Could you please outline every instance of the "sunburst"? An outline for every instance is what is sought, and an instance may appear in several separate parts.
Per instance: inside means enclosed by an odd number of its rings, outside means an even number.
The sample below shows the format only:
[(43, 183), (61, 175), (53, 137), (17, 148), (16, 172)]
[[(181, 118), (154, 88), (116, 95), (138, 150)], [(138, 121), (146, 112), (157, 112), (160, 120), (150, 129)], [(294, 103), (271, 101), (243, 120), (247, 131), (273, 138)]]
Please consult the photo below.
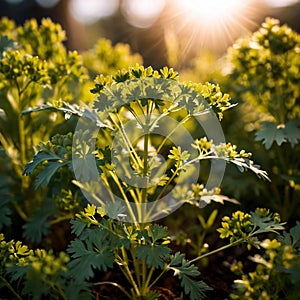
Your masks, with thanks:
[(240, 36), (249, 32), (256, 23), (252, 21), (257, 13), (257, 11), (253, 5), (253, 0), (173, 0), (169, 7), (171, 11), (170, 18), (166, 23), (166, 31), (175, 31), (178, 41), (181, 45), (181, 54), (183, 58), (190, 55), (193, 52), (197, 52), (203, 49), (207, 50), (211, 50), (215, 52), (222, 52), (236, 40)]

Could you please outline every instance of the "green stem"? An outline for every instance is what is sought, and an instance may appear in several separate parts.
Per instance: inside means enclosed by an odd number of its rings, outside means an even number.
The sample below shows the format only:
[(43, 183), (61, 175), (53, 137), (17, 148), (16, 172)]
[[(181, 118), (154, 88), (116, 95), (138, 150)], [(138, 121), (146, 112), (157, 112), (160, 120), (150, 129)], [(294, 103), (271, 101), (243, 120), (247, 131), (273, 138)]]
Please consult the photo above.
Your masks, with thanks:
[[(166, 142), (170, 137), (178, 128), (180, 126), (186, 122), (192, 116), (188, 115), (187, 115), (179, 122), (177, 124), (168, 134), (168, 135), (165, 136), (163, 140), (160, 144), (156, 151), (156, 153), (159, 153), (163, 147)], [(153, 156), (149, 164), (150, 166), (153, 162), (153, 160), (155, 157)], [(157, 120), (155, 120), (153, 124), (149, 127), (152, 127)]]
[(136, 112), (135, 112), (133, 108), (130, 107), (130, 105), (126, 105), (126, 107), (131, 113), (134, 117), (141, 127), (143, 127), (143, 124)]
[(135, 223), (136, 219), (134, 212), (132, 210), (129, 199), (127, 197), (126, 193), (125, 193), (120, 181), (119, 180), (118, 176), (112, 171), (110, 173), (111, 175), (118, 187), (120, 192), (121, 192), (123, 199), (126, 203), (131, 216), (135, 221), (134, 221)]
[(25, 221), (29, 220), (28, 219), (28, 216), (27, 215), (23, 210), (18, 203), (14, 202), (13, 203), (14, 207), (18, 213), (21, 218)]
[(108, 281), (105, 281), (96, 283), (92, 284), (95, 286), (100, 285), (112, 285), (116, 287), (122, 291), (129, 299), (132, 299), (132, 297), (122, 286), (117, 283)]
[(74, 216), (74, 214), (67, 214), (67, 215), (60, 217), (59, 217), (54, 220), (50, 221), (50, 225), (52, 225), (68, 220), (72, 219)]
[(150, 283), (153, 273), (155, 269), (154, 267), (150, 267), (152, 268), (149, 270), (147, 278), (144, 285), (146, 285), (144, 286), (148, 288), (146, 289), (150, 289)]
[[(148, 171), (148, 151), (149, 135), (147, 132), (144, 137), (144, 141), (143, 158), (143, 174), (146, 178)], [(147, 199), (147, 186), (143, 188), (142, 193), (142, 203), (145, 203)]]
[(147, 268), (146, 261), (144, 260), (142, 260), (142, 294), (143, 296), (147, 294), (147, 288), (148, 288), (146, 283), (147, 277)]
[(5, 285), (12, 293), (18, 300), (22, 300), (22, 299), (19, 295), (13, 288), (10, 284), (4, 277), (0, 275), (0, 278), (1, 280)]
[(141, 296), (140, 290), (134, 279), (132, 275), (132, 273), (128, 266), (128, 258), (126, 252), (126, 251), (123, 246), (121, 250), (122, 252), (123, 260), (122, 265), (124, 268), (125, 273), (126, 271), (127, 278), (131, 284), (133, 288), (134, 289), (137, 296)]
[(163, 275), (168, 271), (170, 266), (168, 264), (161, 273), (157, 276), (156, 276), (155, 280), (147, 287), (150, 289), (154, 286)]
[(214, 250), (201, 255), (189, 261), (189, 263), (193, 263), (204, 258), (217, 253), (226, 249), (230, 248), (234, 246), (236, 246), (246, 241), (247, 238), (242, 238), (230, 244), (225, 245)]
[(141, 278), (140, 273), (141, 275), (140, 264), (136, 257), (136, 252), (134, 248), (134, 247), (131, 246), (132, 249), (130, 250), (132, 258), (134, 268), (136, 276), (137, 282), (138, 285), (140, 290), (142, 289), (142, 285)]
[(156, 198), (155, 200), (159, 200), (166, 190), (171, 182), (172, 182), (177, 175), (179, 170), (179, 168), (177, 168), (173, 173), (173, 174), (169, 179), (167, 183), (165, 184), (163, 188), (159, 194)]
[(111, 119), (114, 124), (118, 129), (120, 132), (122, 136), (130, 156), (131, 156), (132, 159), (137, 165), (142, 166), (142, 163), (140, 159), (130, 141), (128, 137), (124, 128), (124, 126), (117, 113), (116, 116), (120, 124), (120, 126), (117, 124), (113, 118), (112, 116)]

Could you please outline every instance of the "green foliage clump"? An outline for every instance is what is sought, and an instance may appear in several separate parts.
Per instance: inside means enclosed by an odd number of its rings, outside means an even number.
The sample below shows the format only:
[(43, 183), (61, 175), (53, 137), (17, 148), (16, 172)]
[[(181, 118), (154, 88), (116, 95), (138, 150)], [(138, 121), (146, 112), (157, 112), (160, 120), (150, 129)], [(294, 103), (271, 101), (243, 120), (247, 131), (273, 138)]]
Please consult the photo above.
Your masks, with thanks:
[[(261, 178), (268, 179), (268, 174), (252, 161), (251, 154), (231, 143), (208, 139), (195, 125), (197, 117), (213, 116), (218, 123), (233, 105), (229, 94), (223, 92), (218, 84), (206, 83), (180, 82), (178, 73), (172, 68), (165, 67), (158, 70), (140, 65), (142, 57), (131, 53), (128, 45), (118, 44), (114, 46), (108, 40), (100, 39), (93, 49), (80, 55), (75, 51), (68, 51), (63, 44), (66, 36), (60, 25), (44, 18), (39, 25), (36, 20), (29, 20), (21, 27), (6, 18), (0, 20), (0, 122), (1, 169), (4, 173), (0, 194), (5, 200), (0, 203), (0, 228), (10, 225), (12, 214), (18, 214), (23, 231), (22, 236), (30, 247), (19, 241), (6, 242), (0, 233), (0, 291), (7, 297), (38, 299), (81, 299), (100, 298), (103, 286), (115, 286), (128, 299), (160, 299), (159, 286), (169, 274), (177, 277), (183, 296), (195, 300), (203, 299), (211, 289), (202, 279), (196, 262), (225, 249), (244, 243), (248, 246), (265, 247), (259, 240), (260, 234), (277, 233), (284, 228), (278, 215), (262, 208), (248, 214), (240, 211), (222, 219), (222, 227), (218, 229), (221, 238), (229, 238), (229, 244), (208, 252), (209, 245), (204, 246), (204, 236), (213, 229), (217, 216), (217, 209), (206, 219), (199, 215), (198, 220), (204, 229), (194, 246), (198, 256), (187, 260), (188, 255), (174, 250), (168, 228), (150, 221), (166, 216), (183, 204), (191, 204), (195, 207), (203, 207), (211, 202), (239, 202), (222, 195), (219, 186), (205, 187), (206, 175), (202, 176), (196, 166), (210, 160), (234, 164), (241, 172), (249, 170)], [(294, 250), (298, 247), (297, 229), (291, 229), (290, 234), (284, 233), (272, 247), (266, 247), (266, 255), (273, 259), (278, 244), (286, 246), (281, 264), (282, 270), (293, 282), (297, 281)], [(193, 133), (186, 144), (178, 145), (176, 141), (192, 128)], [(281, 55), (279, 43), (272, 40), (268, 47), (277, 55)], [(295, 134), (287, 139), (295, 147), (298, 139)], [(160, 201), (167, 193), (172, 193), (171, 202)], [(293, 34), (284, 52), (293, 49)], [(280, 39), (286, 39), (285, 29), (279, 32)], [(142, 185), (135, 184), (136, 176), (142, 178)], [(165, 134), (157, 134), (156, 129), (164, 130)], [(106, 188), (110, 191), (104, 195), (101, 190)], [(96, 77), (92, 87), (90, 76)], [(276, 34), (277, 30), (270, 30), (269, 35)], [(84, 127), (74, 131), (76, 124)], [(289, 107), (288, 116), (294, 116)], [(85, 195), (92, 204), (87, 205)], [(286, 123), (285, 130), (289, 128), (291, 123)], [(189, 177), (195, 178), (194, 182), (188, 181)]]
[[(6, 200), (1, 202), (0, 218), (0, 227), (10, 224), (11, 215), (17, 214), (26, 223), (24, 236), (36, 242), (41, 241), (43, 235), (50, 231), (46, 220), (56, 211), (56, 222), (66, 220), (73, 216), (72, 209), (76, 212), (80, 208), (81, 202), (78, 192), (71, 181), (61, 189), (54, 185), (62, 186), (62, 178), (65, 184), (70, 176), (70, 172), (60, 172), (52, 186), (48, 184), (50, 179), (58, 168), (68, 165), (69, 169), (71, 158), (67, 159), (66, 149), (67, 145), (54, 142), (53, 132), (54, 128), (63, 135), (73, 130), (76, 119), (70, 117), (76, 110), (72, 105), (72, 112), (61, 115), (57, 111), (34, 113), (34, 108), (41, 106), (69, 107), (70, 103), (76, 103), (86, 95), (91, 83), (87, 67), (91, 65), (84, 66), (84, 58), (75, 51), (68, 51), (65, 46), (66, 34), (59, 24), (54, 23), (49, 19), (42, 19), (40, 23), (33, 19), (26, 21), (23, 26), (18, 26), (11, 20), (5, 17), (0, 20), (0, 140), (2, 153), (0, 157), (3, 187), (1, 184), (0, 193)], [(110, 55), (111, 61), (107, 66), (106, 72), (128, 66), (141, 59), (138, 55), (131, 56), (128, 46), (120, 44), (114, 48), (108, 41), (104, 40), (89, 54), (94, 62), (105, 62), (104, 56)], [(44, 154), (39, 157), (39, 162), (44, 164), (43, 170), (35, 182), (35, 177), (25, 177), (23, 171), (25, 164), (30, 161), (35, 151), (42, 151), (39, 147), (43, 148)], [(41, 146), (40, 141), (51, 139), (52, 142), (61, 149), (56, 152)], [(27, 172), (31, 174), (37, 161), (36, 157)], [(91, 94), (83, 100), (95, 97)], [(69, 147), (73, 137), (69, 137)], [(78, 115), (83, 112), (78, 110)], [(50, 166), (46, 167), (46, 161)]]
[(1, 46), (0, 51), (0, 85), (1, 89), (0, 96), (0, 107), (1, 111), (0, 120), (1, 129), (0, 138), (1, 146), (4, 152), (0, 159), (4, 174), (10, 180), (9, 191), (1, 191), (2, 197), (8, 197), (10, 204), (6, 207), (12, 215), (15, 211), (25, 222), (33, 217), (35, 212), (41, 208), (46, 197), (45, 190), (36, 191), (33, 202), (33, 181), (28, 177), (22, 176), (24, 165), (31, 159), (34, 152), (34, 148), (41, 140), (49, 138), (51, 134), (50, 128), (54, 127), (55, 121), (59, 123), (64, 119), (55, 113), (35, 115), (22, 115), (23, 111), (32, 107), (61, 99), (67, 102), (77, 100), (79, 95), (78, 83), (87, 79), (87, 73), (82, 64), (79, 54), (75, 51), (67, 51), (64, 44), (66, 36), (60, 25), (54, 23), (49, 19), (43, 19), (39, 25), (36, 20), (27, 20), (23, 26), (16, 26), (14, 22), (6, 18), (1, 18), (0, 23)]
[(260, 191), (266, 199), (271, 193), (275, 201), (270, 202), (269, 206), (279, 211), (284, 219), (289, 219), (299, 203), (300, 177), (299, 171), (300, 113), (300, 59), (299, 53), (300, 45), (300, 36), (286, 25), (281, 25), (278, 19), (267, 18), (258, 31), (247, 37), (243, 38), (236, 42), (228, 52), (231, 68), (229, 75), (228, 87), (235, 93), (237, 98), (243, 100), (243, 107), (245, 114), (239, 123), (250, 131), (254, 131), (256, 141), (260, 141), (264, 147), (254, 144), (260, 152), (272, 181), (269, 187), (261, 187)]
[(243, 95), (259, 109), (266, 113), (271, 115), (278, 124), (285, 124), (289, 120), (300, 117), (299, 104), (299, 73), (300, 63), (299, 54), (300, 40), (299, 35), (286, 25), (280, 26), (279, 21), (275, 19), (267, 18), (258, 31), (253, 34), (250, 38), (244, 38), (237, 42), (229, 52), (230, 58), (233, 65), (231, 76), (234, 81), (234, 87), (239, 94)]
[(37, 300), (47, 296), (50, 299), (80, 299), (80, 297), (88, 297), (84, 299), (90, 299), (90, 295), (86, 292), (87, 286), (82, 283), (75, 283), (68, 272), (67, 264), (71, 258), (64, 252), (60, 252), (56, 257), (51, 250), (47, 251), (43, 249), (37, 249), (33, 250), (19, 241), (15, 242), (14, 240), (7, 242), (2, 234), (0, 234), (0, 253), (1, 257), (0, 274), (0, 288), (6, 287), (11, 295), (17, 299), (24, 299), (21, 297), (29, 297)]
[(230, 238), (230, 243), (237, 243), (244, 242), (248, 243), (248, 248), (250, 249), (252, 245), (257, 246), (258, 241), (256, 235), (263, 233), (273, 232), (276, 233), (280, 230), (284, 229), (283, 225), (286, 223), (280, 223), (280, 217), (278, 213), (271, 213), (268, 209), (262, 208), (263, 209), (257, 208), (255, 212), (251, 212), (250, 214), (239, 211), (233, 213), (231, 219), (227, 216), (223, 217), (221, 225), (223, 226), (217, 230), (220, 234), (220, 238)]
[(118, 70), (125, 69), (137, 63), (142, 64), (143, 61), (141, 56), (138, 54), (131, 54), (130, 47), (126, 44), (118, 43), (113, 46), (110, 40), (102, 38), (98, 40), (94, 47), (88, 51), (84, 52), (82, 55), (84, 64), (88, 69), (91, 73), (92, 77), (100, 73), (104, 75), (108, 75), (116, 73)]
[[(70, 272), (76, 281), (80, 282), (93, 277), (96, 269), (104, 271), (111, 268), (116, 264), (121, 270), (125, 277), (132, 287), (131, 293), (127, 291), (119, 284), (115, 284), (121, 291), (131, 299), (135, 299), (141, 297), (150, 297), (156, 294), (156, 297), (149, 299), (157, 299), (157, 294), (153, 292), (154, 285), (162, 275), (169, 271), (173, 271), (175, 276), (179, 278), (186, 294), (190, 296), (190, 299), (204, 299), (204, 293), (211, 289), (202, 281), (196, 279), (201, 274), (195, 265), (185, 259), (185, 255), (178, 252), (172, 256), (171, 251), (168, 245), (170, 241), (167, 228), (157, 224), (151, 224), (141, 228), (111, 219), (106, 216), (106, 210), (109, 209), (109, 205), (97, 208), (93, 205), (88, 205), (83, 212), (77, 215), (76, 219), (71, 221), (72, 225), (72, 231), (76, 236), (69, 246), (67, 250), (72, 259), (69, 264)], [(103, 282), (103, 284), (114, 284), (111, 282)]]
[(300, 279), (299, 273), (300, 267), (299, 251), (300, 247), (299, 241), (300, 237), (300, 223), (298, 222), (296, 226), (291, 229), (289, 233), (285, 232), (276, 239), (266, 239), (259, 243), (259, 245), (264, 252), (261, 254), (257, 254), (250, 259), (256, 263), (256, 267), (254, 271), (244, 274), (242, 262), (238, 262), (232, 265), (232, 270), (242, 278), (235, 280), (234, 289), (231, 295), (231, 299), (298, 299), (299, 295), (299, 290), (298, 290)]

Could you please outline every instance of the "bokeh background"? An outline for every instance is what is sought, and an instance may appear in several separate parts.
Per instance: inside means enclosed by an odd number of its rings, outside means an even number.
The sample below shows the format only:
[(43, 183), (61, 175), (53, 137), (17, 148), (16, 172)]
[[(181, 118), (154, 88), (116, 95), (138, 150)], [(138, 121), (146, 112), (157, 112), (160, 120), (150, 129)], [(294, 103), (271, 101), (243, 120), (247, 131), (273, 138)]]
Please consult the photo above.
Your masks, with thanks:
[[(300, 2), (296, 0), (195, 0), (0, 0), (0, 16), (6, 16), (16, 21), (17, 24), (23, 24), (26, 19), (49, 17), (54, 21), (60, 23), (67, 33), (68, 38), (66, 46), (72, 50), (82, 51), (91, 48), (99, 38), (104, 37), (110, 39), (113, 44), (121, 42), (130, 44), (132, 51), (140, 53), (144, 60), (144, 65), (151, 65), (156, 68), (171, 64), (179, 70), (185, 68), (194, 57), (209, 52), (220, 57), (237, 38), (257, 29), (266, 16), (270, 16), (280, 19), (282, 23), (287, 23), (290, 27), (299, 32), (300, 28), (299, 16), (300, 12)], [(173, 53), (169, 53), (169, 44), (172, 44)]]

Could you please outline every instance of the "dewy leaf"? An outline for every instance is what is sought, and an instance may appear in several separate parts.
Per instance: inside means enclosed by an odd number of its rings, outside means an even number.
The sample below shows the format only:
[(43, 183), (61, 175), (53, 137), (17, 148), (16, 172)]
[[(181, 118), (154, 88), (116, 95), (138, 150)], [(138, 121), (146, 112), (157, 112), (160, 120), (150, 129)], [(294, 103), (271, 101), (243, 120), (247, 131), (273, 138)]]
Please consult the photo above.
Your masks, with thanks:
[(257, 131), (255, 135), (255, 140), (258, 141), (262, 141), (265, 146), (266, 150), (270, 149), (274, 141), (280, 146), (283, 142), (286, 142), (286, 136), (284, 128), (284, 126), (279, 126), (276, 124), (272, 122), (263, 122), (263, 128)]
[(178, 252), (172, 256), (169, 264), (169, 268), (174, 271), (174, 275), (179, 277), (181, 281), (181, 285), (184, 289), (185, 294), (190, 294), (190, 300), (201, 300), (205, 298), (205, 292), (212, 289), (202, 281), (193, 280), (195, 279), (193, 278), (201, 274), (200, 273), (197, 267), (189, 262), (185, 259), (185, 255)]

